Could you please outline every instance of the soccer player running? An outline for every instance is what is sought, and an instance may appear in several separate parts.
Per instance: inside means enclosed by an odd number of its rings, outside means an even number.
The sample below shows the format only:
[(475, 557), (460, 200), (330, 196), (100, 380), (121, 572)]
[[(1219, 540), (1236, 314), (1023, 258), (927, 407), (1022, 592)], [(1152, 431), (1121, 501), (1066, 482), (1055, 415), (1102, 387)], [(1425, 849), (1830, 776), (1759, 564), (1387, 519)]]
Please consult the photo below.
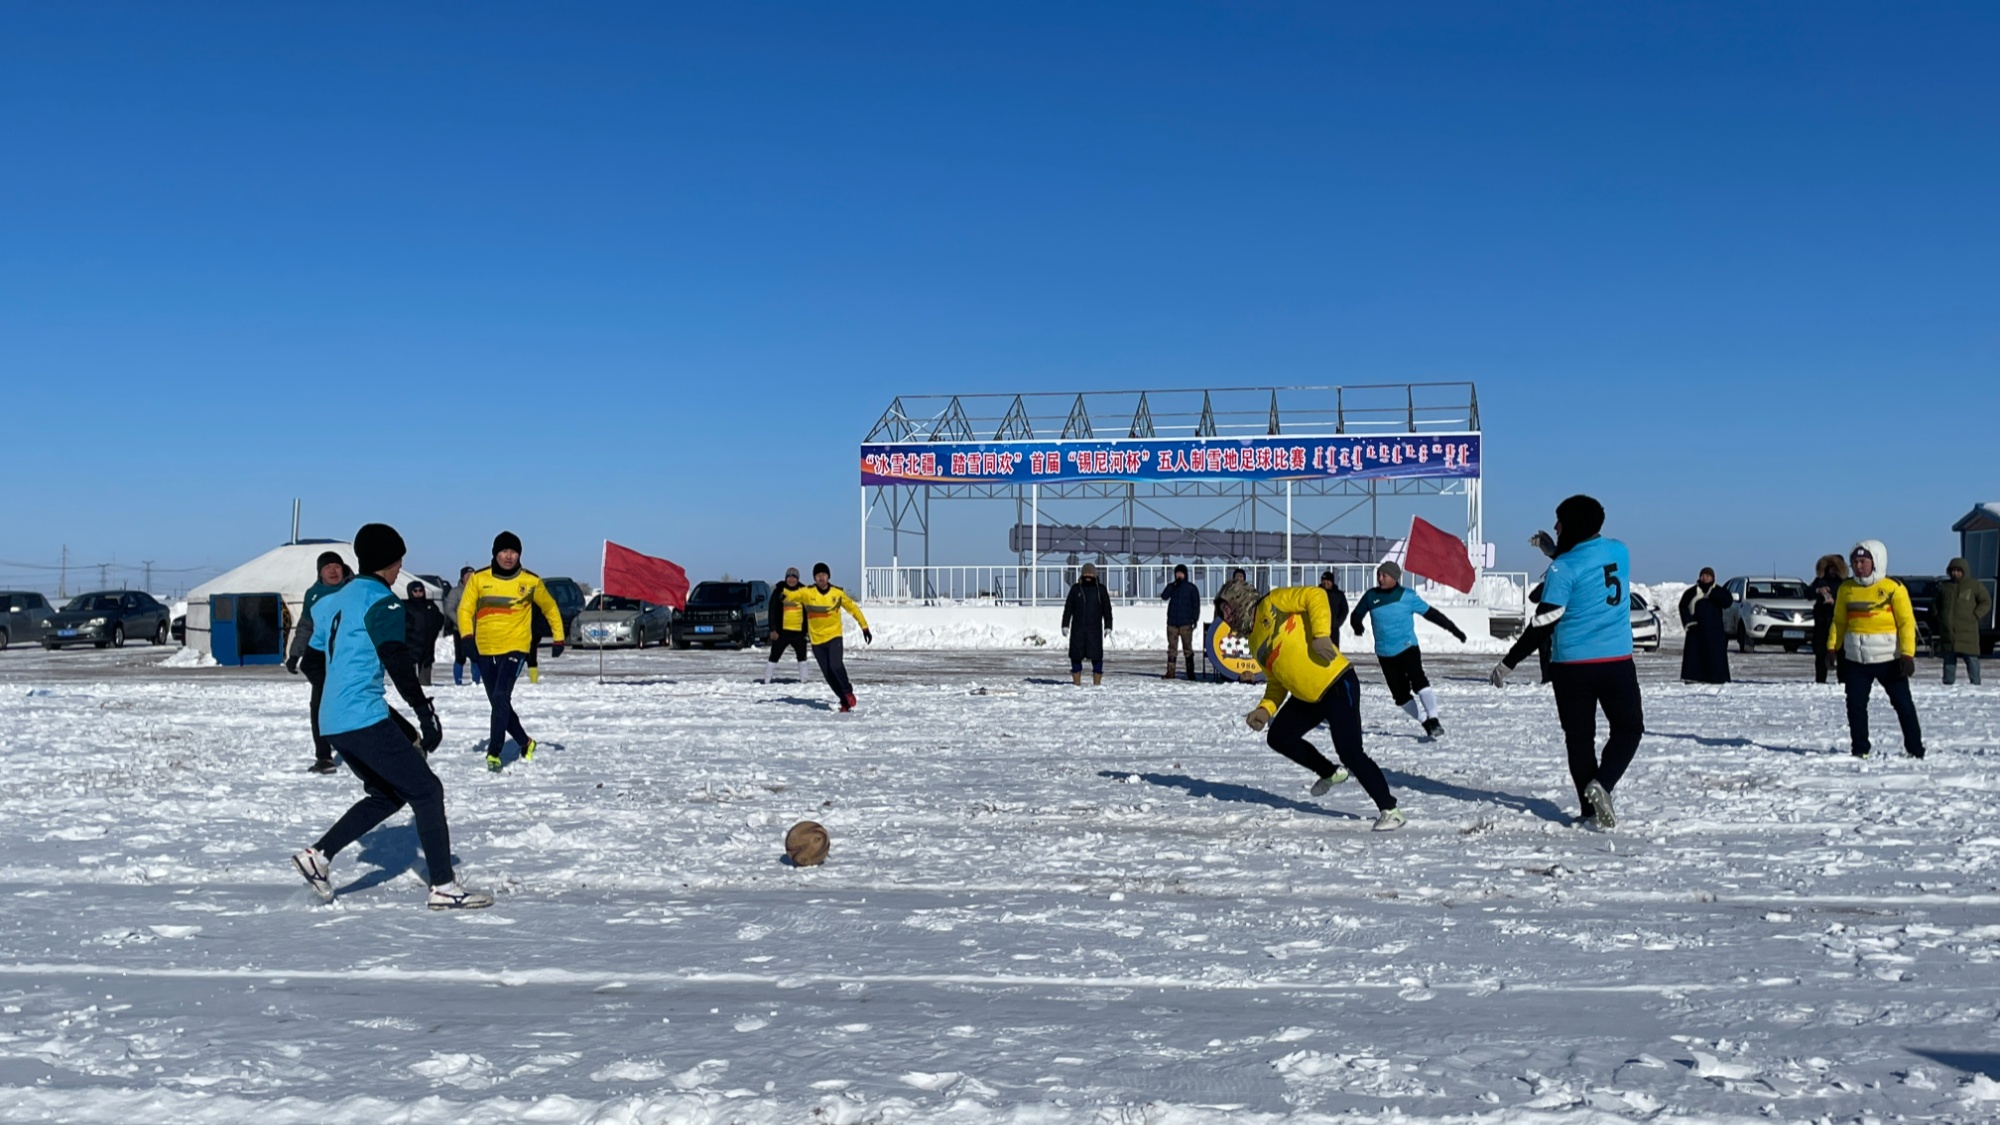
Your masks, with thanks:
[(800, 576), (796, 567), (788, 567), (782, 584), (773, 590), (768, 606), (770, 652), (762, 683), (771, 683), (781, 655), (788, 647), (794, 651), (799, 675), (799, 683), (804, 683), (804, 667), (808, 644), (805, 628), (803, 607), (789, 598), (789, 593), (801, 589)]
[(1349, 624), (1358, 637), (1365, 634), (1364, 621), (1372, 619), (1376, 630), (1375, 647), (1378, 661), (1395, 703), (1420, 724), (1428, 737), (1434, 740), (1444, 735), (1435, 694), (1424, 670), (1414, 622), (1420, 616), (1464, 642), (1466, 634), (1441, 612), (1428, 604), (1413, 590), (1401, 586), (1402, 568), (1394, 561), (1385, 561), (1377, 568), (1377, 587), (1365, 593), (1352, 613)]
[[(1245, 717), (1253, 732), (1270, 728), (1265, 739), (1272, 749), (1312, 772), (1318, 780), (1310, 792), (1320, 797), (1352, 774), (1380, 810), (1374, 831), (1394, 831), (1406, 822), (1382, 772), (1363, 747), (1359, 678), (1332, 638), (1336, 623), (1326, 591), (1318, 586), (1278, 588), (1260, 598), (1250, 610), (1250, 644), (1265, 672), (1267, 684), (1264, 700)], [(1337, 768), (1304, 736), (1322, 723), (1328, 726), (1336, 755), (1345, 768)]]
[[(1633, 660), (1629, 605), (1630, 553), (1621, 541), (1600, 536), (1606, 513), (1599, 502), (1587, 495), (1575, 495), (1558, 504), (1555, 543), (1538, 540), (1553, 557), (1528, 629), (1491, 673), (1490, 680), (1498, 688), (1522, 659), (1546, 642), (1551, 646), (1549, 672), (1571, 772), (1581, 807), (1578, 823), (1588, 820), (1607, 830), (1617, 824), (1612, 792), (1634, 758), (1644, 730), (1641, 694)], [(1596, 716), (1601, 707), (1609, 727), (1601, 758), (1596, 749)]]
[(560, 657), (565, 645), (560, 611), (537, 574), (520, 566), (522, 546), (519, 537), (505, 530), (494, 539), (492, 564), (467, 576), (458, 614), (459, 635), (472, 638), (476, 651), (475, 660), (492, 709), (486, 760), (489, 770), (500, 771), (506, 736), (512, 733), (523, 761), (533, 761), (537, 743), (526, 734), (510, 699), (534, 641), (533, 616), (539, 610), (551, 631), (551, 656)]
[(857, 701), (844, 665), (842, 611), (848, 613), (860, 625), (864, 642), (872, 645), (872, 633), (857, 603), (839, 587), (830, 584), (830, 567), (822, 561), (813, 567), (814, 584), (785, 591), (786, 602), (801, 607), (812, 650), (826, 682), (839, 701), (842, 713), (856, 709)]
[[(326, 684), (319, 715), (321, 730), (361, 782), (367, 794), (312, 846), (294, 855), (292, 863), (323, 902), (334, 898), (329, 861), (406, 804), (412, 809), (429, 870), (428, 906), (433, 910), (483, 908), (493, 904), (491, 895), (465, 889), (455, 879), (442, 784), (425, 759), (442, 741), (442, 731), (433, 704), (418, 685), (415, 655), (408, 645), (404, 607), (393, 592), (405, 552), (403, 538), (388, 524), (366, 524), (355, 534), (354, 547), (361, 574), (317, 601), (310, 647), (326, 659)], [(385, 702), (384, 675), (416, 713), (422, 731), (416, 745)]]

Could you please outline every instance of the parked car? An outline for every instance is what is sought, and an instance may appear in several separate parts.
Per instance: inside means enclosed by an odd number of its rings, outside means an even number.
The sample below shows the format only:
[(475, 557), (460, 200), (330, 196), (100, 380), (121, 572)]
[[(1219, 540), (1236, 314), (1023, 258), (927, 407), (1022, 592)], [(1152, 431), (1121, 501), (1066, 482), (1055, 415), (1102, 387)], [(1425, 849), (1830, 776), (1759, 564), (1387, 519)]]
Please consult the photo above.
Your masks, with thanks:
[(1634, 647), (1649, 652), (1657, 652), (1661, 643), (1661, 622), (1658, 614), (1641, 595), (1634, 593), (1630, 597), (1630, 621)]
[[(574, 580), (567, 577), (543, 578), (543, 585), (557, 606), (566, 640), (574, 643), (577, 618), (584, 610), (586, 598), (581, 588)], [(531, 615), (533, 636), (537, 643), (547, 639), (552, 635), (540, 611)]]
[(123, 646), (128, 638), (145, 638), (157, 645), (168, 642), (170, 627), (170, 609), (147, 594), (135, 591), (104, 591), (80, 595), (72, 600), (61, 610), (49, 615), (42, 640), (44, 647), (52, 650), (72, 644), (90, 643), (98, 648)]
[(1916, 625), (1919, 651), (1928, 652), (1934, 648), (1933, 623), (1932, 616), (1942, 583), (1948, 579), (1944, 576), (1896, 576), (1895, 580), (1904, 585), (1908, 592)]
[(36, 641), (42, 638), (47, 621), (54, 611), (42, 594), (17, 591), (13, 592), (0, 592), (0, 649), (5, 649), (9, 644)]
[(768, 601), (772, 590), (765, 581), (709, 581), (698, 584), (689, 596), (686, 609), (675, 616), (672, 626), (672, 646), (683, 650), (697, 643), (712, 647), (723, 643), (744, 649), (761, 643), (768, 629)]
[(670, 638), (672, 615), (671, 608), (635, 599), (599, 594), (589, 599), (575, 623), (574, 642), (577, 646), (600, 647), (645, 647), (649, 644), (666, 644)]
[(1760, 643), (1780, 643), (1786, 652), (1797, 652), (1810, 643), (1812, 632), (1812, 602), (1809, 587), (1800, 579), (1783, 577), (1758, 578), (1735, 577), (1723, 584), (1733, 600), (1721, 613), (1725, 631), (1736, 640), (1741, 651), (1750, 652)]

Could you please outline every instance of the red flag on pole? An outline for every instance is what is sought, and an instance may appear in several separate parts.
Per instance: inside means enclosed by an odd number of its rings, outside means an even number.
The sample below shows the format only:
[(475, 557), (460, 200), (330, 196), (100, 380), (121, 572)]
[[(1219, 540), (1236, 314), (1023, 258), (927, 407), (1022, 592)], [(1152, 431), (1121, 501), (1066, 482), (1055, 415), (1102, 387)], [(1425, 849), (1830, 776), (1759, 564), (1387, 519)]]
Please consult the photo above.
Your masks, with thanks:
[(603, 576), (604, 593), (616, 597), (632, 598), (685, 610), (689, 584), (684, 569), (668, 560), (642, 554), (606, 540), (604, 549)]
[(1404, 569), (1421, 575), (1435, 582), (1469, 593), (1473, 588), (1475, 576), (1466, 544), (1459, 538), (1417, 517), (1413, 517), (1403, 564)]

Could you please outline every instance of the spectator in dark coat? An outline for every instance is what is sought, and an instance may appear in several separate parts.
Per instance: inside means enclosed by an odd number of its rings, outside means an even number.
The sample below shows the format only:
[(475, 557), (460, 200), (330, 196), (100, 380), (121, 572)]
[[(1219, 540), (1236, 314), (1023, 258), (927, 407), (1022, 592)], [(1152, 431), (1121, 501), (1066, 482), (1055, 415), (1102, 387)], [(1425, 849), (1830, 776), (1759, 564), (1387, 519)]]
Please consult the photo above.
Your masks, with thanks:
[(406, 623), (406, 643), (414, 655), (419, 683), (423, 686), (431, 686), (437, 640), (445, 629), (446, 620), (438, 604), (428, 597), (427, 590), (422, 581), (413, 581), (407, 584), (404, 604)]
[(1090, 660), (1094, 685), (1101, 685), (1103, 677), (1103, 638), (1112, 628), (1112, 609), (1108, 593), (1097, 582), (1094, 564), (1082, 565), (1079, 578), (1068, 594), (1061, 622), (1062, 632), (1068, 639), (1068, 650), (1072, 665), (1072, 682), (1080, 685), (1083, 661)]
[(1947, 566), (1948, 580), (1941, 584), (1932, 608), (1936, 653), (1943, 662), (1943, 684), (1955, 684), (1958, 661), (1965, 661), (1972, 686), (1982, 683), (1981, 657), (1982, 647), (1981, 626), (1991, 611), (1992, 601), (1982, 582), (1969, 577), (1969, 568), (1965, 558), (1953, 558)]
[(1192, 649), (1192, 636), (1200, 620), (1201, 598), (1199, 589), (1189, 579), (1186, 565), (1176, 565), (1173, 572), (1175, 578), (1161, 592), (1161, 599), (1167, 602), (1166, 622), (1168, 642), (1167, 665), (1163, 678), (1169, 680), (1176, 678), (1175, 652), (1177, 647), (1185, 657), (1186, 674), (1189, 680), (1195, 680), (1195, 659)]
[(1327, 593), (1328, 599), (1337, 629), (1339, 623), (1347, 621), (1350, 610), (1348, 601), (1338, 585), (1337, 575), (1329, 570), (1322, 573), (1319, 584)]
[(1727, 648), (1727, 635), (1721, 613), (1733, 600), (1726, 589), (1717, 585), (1714, 571), (1710, 568), (1702, 568), (1697, 584), (1688, 588), (1680, 601), (1679, 614), (1686, 633), (1681, 672), (1683, 682), (1720, 684), (1730, 682)]
[(1843, 682), (1837, 655), (1827, 648), (1833, 619), (1834, 603), (1840, 584), (1848, 576), (1845, 562), (1839, 554), (1826, 554), (1819, 559), (1815, 568), (1816, 577), (1810, 587), (1813, 610), (1813, 645), (1815, 656), (1815, 678), (1817, 683), (1827, 684), (1829, 669)]

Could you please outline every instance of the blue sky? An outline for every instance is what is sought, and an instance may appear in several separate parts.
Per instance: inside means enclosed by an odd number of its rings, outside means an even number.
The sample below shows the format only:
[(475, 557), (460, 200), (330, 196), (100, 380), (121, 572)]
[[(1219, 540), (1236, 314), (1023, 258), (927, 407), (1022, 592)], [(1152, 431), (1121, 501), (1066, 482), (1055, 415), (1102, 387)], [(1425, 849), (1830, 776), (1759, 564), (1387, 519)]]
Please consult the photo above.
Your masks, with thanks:
[[(851, 571), (856, 551), (855, 447), (893, 394), (1467, 379), (1479, 383), (1487, 434), (1487, 525), (1505, 566), (1530, 566), (1523, 540), (1572, 491), (1601, 496), (1642, 580), (1687, 576), (1696, 567), (1804, 572), (1819, 552), (1881, 536), (1904, 571), (1935, 570), (1956, 547), (1948, 525), (1977, 501), (2000, 498), (1986, 438), (2000, 404), (2000, 70), (1991, 65), (2000, 12), (1989, 5), (1141, 5), (8, 5), (0, 20), (0, 381), (7, 399), (8, 502), (0, 561), (117, 560), (220, 569), (285, 537), (292, 496), (304, 498), (307, 535), (346, 535), (367, 518), (397, 523), (422, 569), (480, 560), (501, 526), (522, 534), (531, 567), (590, 578), (605, 536), (709, 572), (766, 573), (821, 557)], [(1003, 562), (1005, 512), (979, 539), (939, 545), (938, 561)], [(33, 573), (0, 565), (0, 582), (36, 584)]]

